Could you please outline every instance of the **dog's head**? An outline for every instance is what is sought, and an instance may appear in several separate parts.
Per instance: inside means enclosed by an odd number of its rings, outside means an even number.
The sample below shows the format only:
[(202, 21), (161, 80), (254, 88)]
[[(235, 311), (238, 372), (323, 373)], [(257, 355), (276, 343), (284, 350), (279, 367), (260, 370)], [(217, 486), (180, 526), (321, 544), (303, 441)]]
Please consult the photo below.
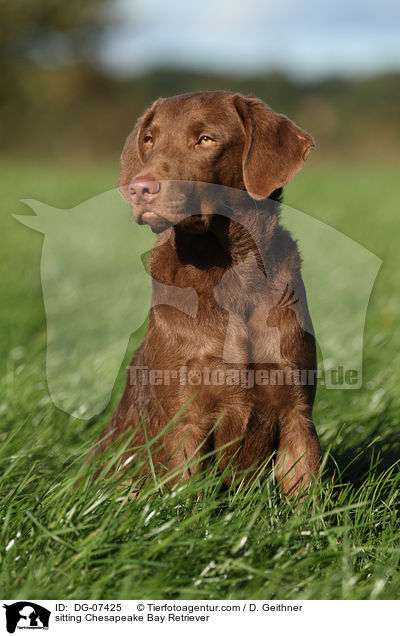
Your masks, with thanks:
[(273, 191), (287, 183), (300, 169), (314, 144), (311, 136), (304, 132), (285, 116), (276, 113), (256, 98), (222, 91), (190, 93), (156, 101), (138, 122), (126, 141), (121, 158), (120, 191), (131, 204), (135, 220), (140, 224), (147, 223), (154, 232), (160, 232), (172, 225), (190, 220), (191, 225), (205, 230), (211, 216), (221, 203), (213, 190), (213, 196), (207, 196), (204, 184), (215, 184), (246, 192), (250, 196), (257, 199), (268, 197)]

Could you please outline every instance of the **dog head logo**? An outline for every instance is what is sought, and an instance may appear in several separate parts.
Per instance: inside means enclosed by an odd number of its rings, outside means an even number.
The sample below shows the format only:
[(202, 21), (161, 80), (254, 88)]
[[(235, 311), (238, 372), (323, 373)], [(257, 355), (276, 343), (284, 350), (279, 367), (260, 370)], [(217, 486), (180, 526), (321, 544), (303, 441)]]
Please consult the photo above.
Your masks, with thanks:
[(45, 608), (37, 604), (30, 601), (20, 601), (9, 605), (3, 605), (6, 612), (6, 626), (8, 633), (13, 634), (16, 629), (48, 629), (50, 616), (51, 612)]
[[(70, 210), (60, 210), (36, 201), (25, 201), (38, 216), (16, 216), (23, 224), (44, 234), (41, 268), (41, 278), (47, 325), (47, 345), (46, 370), (50, 396), (57, 407), (77, 417), (87, 419), (103, 411), (108, 402), (131, 337), (137, 347), (144, 338), (144, 330), (152, 301), (170, 305), (193, 317), (197, 315), (197, 292), (191, 288), (180, 288), (163, 284), (162, 271), (153, 282), (146, 268), (146, 257), (153, 247), (154, 237), (149, 228), (133, 223), (128, 204), (114, 190), (99, 195)], [(286, 312), (307, 332), (313, 332), (309, 317), (301, 314), (303, 303), (294, 301), (302, 298), (307, 289), (307, 299), (321, 356), (320, 365), (324, 371), (340, 366), (357, 370), (357, 382), (349, 386), (341, 384), (330, 388), (359, 388), (362, 380), (362, 353), (364, 324), (371, 291), (381, 263), (380, 259), (348, 237), (327, 225), (297, 210), (281, 204), (281, 222), (297, 240), (303, 262), (302, 271), (305, 289), (301, 283), (294, 289), (285, 289), (285, 282), (280, 289), (271, 290), (269, 304), (260, 309), (266, 329), (274, 330), (276, 345), (270, 353), (270, 361), (279, 361), (286, 356), (280, 345), (280, 317)], [(265, 286), (268, 282), (257, 265), (255, 254), (250, 252), (243, 261), (232, 264), (232, 269), (226, 272), (214, 291), (215, 300), (230, 314), (224, 349), (224, 362), (236, 363), (231, 353), (236, 350), (230, 339), (235, 337), (235, 312), (232, 306), (241, 272), (253, 268), (255, 284)], [(222, 201), (235, 199), (231, 188), (203, 183), (208, 198), (221, 202), (220, 215), (231, 216), (229, 206), (223, 207)], [(252, 217), (250, 211), (247, 219), (240, 222), (252, 233)], [(267, 362), (258, 359), (259, 351), (253, 350), (247, 362)], [(167, 231), (157, 237), (156, 249), (162, 249)], [(186, 182), (179, 182), (182, 189)]]

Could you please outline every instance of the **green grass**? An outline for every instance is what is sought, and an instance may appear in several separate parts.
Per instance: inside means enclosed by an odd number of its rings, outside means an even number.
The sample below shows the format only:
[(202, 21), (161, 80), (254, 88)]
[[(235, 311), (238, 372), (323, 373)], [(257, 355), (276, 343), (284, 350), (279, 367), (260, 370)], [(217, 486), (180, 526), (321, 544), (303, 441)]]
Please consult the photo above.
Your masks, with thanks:
[[(150, 477), (140, 498), (127, 503), (129, 487), (115, 488), (124, 478), (119, 472), (111, 479), (92, 484), (89, 477), (96, 467), (83, 468), (84, 457), (111, 414), (123, 387), (123, 363), (109, 407), (99, 416), (85, 423), (56, 409), (48, 396), (45, 368), (46, 325), (41, 292), (39, 267), (42, 237), (12, 220), (11, 213), (27, 213), (20, 198), (34, 198), (58, 207), (71, 207), (116, 185), (116, 165), (46, 165), (2, 160), (0, 175), (1, 209), (0, 221), (1, 281), (0, 347), (2, 364), (0, 391), (1, 549), (0, 589), (4, 598), (141, 598), (390, 599), (400, 597), (399, 472), (400, 443), (399, 426), (400, 403), (398, 385), (400, 380), (398, 275), (400, 259), (396, 237), (400, 231), (398, 166), (337, 164), (320, 164), (316, 156), (287, 189), (285, 202), (324, 221), (353, 238), (384, 260), (370, 302), (365, 331), (363, 388), (355, 391), (318, 389), (315, 420), (325, 454), (324, 473), (305, 502), (298, 505), (284, 498), (262, 474), (246, 490), (237, 483), (227, 491), (221, 488), (222, 478), (217, 472), (168, 490)], [(125, 364), (138, 342), (139, 335), (131, 339)], [(72, 489), (78, 475), (85, 475), (77, 490)], [(116, 461), (121, 451), (117, 449), (109, 462)], [(200, 501), (195, 505), (196, 493), (203, 492)]]

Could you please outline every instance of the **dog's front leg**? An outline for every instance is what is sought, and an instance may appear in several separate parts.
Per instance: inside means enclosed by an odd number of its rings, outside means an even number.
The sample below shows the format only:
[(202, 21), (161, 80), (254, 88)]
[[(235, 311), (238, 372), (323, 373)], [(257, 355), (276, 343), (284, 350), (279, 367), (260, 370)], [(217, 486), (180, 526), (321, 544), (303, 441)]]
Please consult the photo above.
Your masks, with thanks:
[(278, 445), (275, 466), (275, 475), (278, 484), (287, 495), (305, 494), (306, 490), (319, 471), (321, 452), (318, 437), (311, 416), (311, 410), (307, 404), (297, 397), (297, 401), (292, 395), (293, 391), (288, 391), (288, 405), (280, 412), (278, 423)]
[(193, 475), (206, 467), (207, 461), (204, 457), (210, 449), (211, 443), (207, 435), (210, 426), (208, 416), (201, 419), (189, 415), (184, 421), (179, 423), (170, 430), (164, 435), (163, 446), (166, 466), (168, 470), (168, 475), (170, 483), (176, 483), (181, 481), (185, 481)]
[[(295, 494), (307, 487), (318, 471), (321, 453), (318, 438), (312, 420), (312, 409), (315, 395), (316, 363), (315, 342), (302, 285), (299, 281), (296, 285), (286, 285), (283, 295), (287, 299), (278, 302), (272, 309), (260, 302), (249, 323), (250, 348), (253, 358), (260, 382), (256, 384), (255, 391), (256, 411), (268, 413), (264, 419), (266, 428), (273, 426), (275, 431), (276, 449), (275, 476), (286, 494)], [(291, 288), (296, 289), (298, 293), (288, 292)], [(293, 306), (297, 308), (295, 313)]]

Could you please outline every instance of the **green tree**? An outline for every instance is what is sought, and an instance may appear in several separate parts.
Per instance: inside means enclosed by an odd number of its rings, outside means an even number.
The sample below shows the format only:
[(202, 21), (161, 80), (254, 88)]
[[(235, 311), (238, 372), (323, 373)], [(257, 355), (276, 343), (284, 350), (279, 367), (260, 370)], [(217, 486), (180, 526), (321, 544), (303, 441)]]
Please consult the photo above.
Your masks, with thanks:
[(0, 2), (0, 55), (2, 62), (8, 64), (19, 61), (26, 60), (50, 63), (58, 62), (63, 58), (72, 60), (83, 59), (92, 56), (95, 51), (98, 38), (111, 21), (109, 10), (110, 0), (67, 0), (16, 0), (12, 2)]

